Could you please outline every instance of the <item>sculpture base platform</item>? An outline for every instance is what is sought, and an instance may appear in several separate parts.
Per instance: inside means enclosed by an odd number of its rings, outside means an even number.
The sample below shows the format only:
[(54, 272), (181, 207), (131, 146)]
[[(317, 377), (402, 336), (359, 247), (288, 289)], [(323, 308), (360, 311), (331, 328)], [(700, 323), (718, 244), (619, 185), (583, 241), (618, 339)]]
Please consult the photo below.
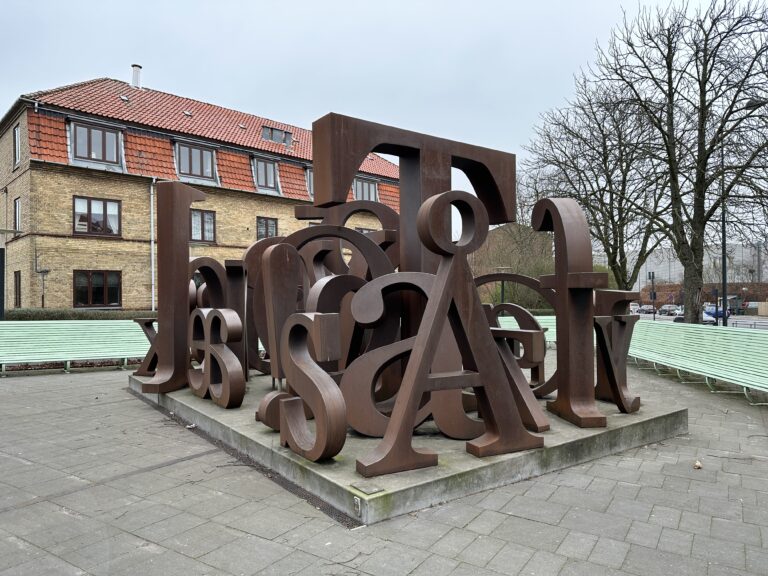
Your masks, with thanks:
[(433, 450), (439, 454), (439, 466), (365, 479), (355, 472), (356, 459), (374, 448), (380, 439), (366, 438), (350, 433), (342, 452), (330, 462), (313, 463), (280, 446), (279, 434), (253, 419), (260, 397), (272, 389), (270, 376), (251, 376), (243, 405), (240, 409), (226, 410), (196, 396), (186, 389), (163, 395), (141, 393), (141, 378), (129, 376), (130, 388), (151, 403), (167, 410), (234, 450), (271, 469), (344, 514), (364, 524), (370, 524), (484, 490), (516, 482), (688, 432), (687, 409), (671, 408), (658, 399), (643, 402), (639, 411), (628, 415), (620, 414), (613, 404), (597, 403), (607, 418), (607, 428), (579, 429), (548, 412), (552, 430), (544, 433), (545, 448), (479, 459), (465, 452), (465, 442), (448, 439), (437, 433), (431, 423), (425, 423), (414, 433), (414, 447)]

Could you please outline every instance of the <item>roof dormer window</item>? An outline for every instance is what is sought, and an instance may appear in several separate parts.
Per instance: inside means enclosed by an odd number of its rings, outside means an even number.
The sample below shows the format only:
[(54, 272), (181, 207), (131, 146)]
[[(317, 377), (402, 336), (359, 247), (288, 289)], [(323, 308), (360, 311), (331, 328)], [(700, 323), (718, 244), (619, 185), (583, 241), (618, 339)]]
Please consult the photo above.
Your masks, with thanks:
[(206, 148), (187, 144), (177, 143), (178, 172), (180, 176), (185, 176), (195, 178), (200, 178), (213, 180), (215, 178), (214, 173), (214, 159), (213, 150)]
[(262, 139), (283, 144), (287, 147), (290, 147), (292, 143), (292, 133), (287, 131), (275, 128), (264, 126), (262, 129)]
[(119, 137), (119, 132), (116, 130), (77, 123), (73, 123), (74, 143), (74, 158), (77, 160), (82, 160), (90, 162), (99, 162), (111, 164), (119, 164), (119, 155), (118, 151)]

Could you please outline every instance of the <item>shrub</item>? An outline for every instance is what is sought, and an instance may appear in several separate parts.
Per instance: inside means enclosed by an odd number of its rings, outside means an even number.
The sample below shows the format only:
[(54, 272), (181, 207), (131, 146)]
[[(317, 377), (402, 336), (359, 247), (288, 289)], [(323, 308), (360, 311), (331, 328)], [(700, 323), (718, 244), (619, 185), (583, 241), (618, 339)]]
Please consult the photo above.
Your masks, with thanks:
[(5, 319), (12, 321), (45, 320), (130, 320), (138, 318), (157, 318), (157, 312), (145, 310), (116, 310), (72, 309), (30, 308), (17, 308), (6, 310)]

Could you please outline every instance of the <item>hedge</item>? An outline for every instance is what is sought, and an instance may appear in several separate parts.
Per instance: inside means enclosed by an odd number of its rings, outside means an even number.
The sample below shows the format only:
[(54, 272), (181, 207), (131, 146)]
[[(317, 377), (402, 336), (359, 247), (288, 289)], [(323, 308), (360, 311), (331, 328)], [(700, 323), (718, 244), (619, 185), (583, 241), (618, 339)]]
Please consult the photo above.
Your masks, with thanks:
[(63, 309), (41, 308), (14, 308), (5, 311), (5, 319), (11, 321), (44, 320), (128, 320), (139, 318), (157, 318), (157, 312), (145, 310), (114, 310), (92, 309)]

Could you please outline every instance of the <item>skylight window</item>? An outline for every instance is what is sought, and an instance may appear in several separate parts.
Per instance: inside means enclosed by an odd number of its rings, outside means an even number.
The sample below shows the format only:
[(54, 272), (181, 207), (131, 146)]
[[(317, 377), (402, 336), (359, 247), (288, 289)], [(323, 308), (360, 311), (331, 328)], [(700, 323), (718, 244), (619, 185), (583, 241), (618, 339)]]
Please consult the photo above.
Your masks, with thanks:
[(262, 139), (283, 144), (287, 147), (291, 146), (292, 142), (292, 133), (290, 132), (275, 128), (264, 126), (262, 129)]

